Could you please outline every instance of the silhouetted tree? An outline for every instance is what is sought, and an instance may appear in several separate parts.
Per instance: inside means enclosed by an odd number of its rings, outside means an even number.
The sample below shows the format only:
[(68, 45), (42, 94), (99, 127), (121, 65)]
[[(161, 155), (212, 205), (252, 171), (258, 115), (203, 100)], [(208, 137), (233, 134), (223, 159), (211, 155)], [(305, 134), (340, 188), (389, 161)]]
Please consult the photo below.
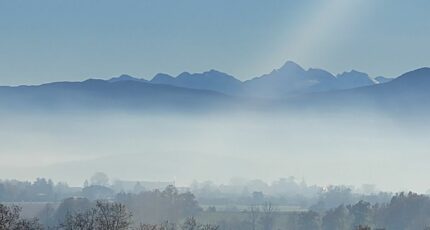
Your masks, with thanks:
[(363, 201), (360, 201), (356, 204), (351, 206), (351, 205), (347, 207), (350, 213), (353, 217), (353, 226), (367, 226), (371, 224), (372, 222), (372, 217), (373, 213), (371, 204), (367, 202)]
[(54, 215), (54, 217), (57, 223), (55, 224), (59, 224), (65, 222), (67, 216), (72, 214), (79, 213), (83, 212), (91, 208), (92, 208), (93, 205), (88, 199), (84, 198), (69, 198), (62, 201), (56, 211)]
[(410, 192), (406, 194), (402, 193), (398, 194), (392, 198), (389, 204), (384, 209), (380, 210), (384, 212), (385, 220), (385, 224), (387, 227), (387, 229), (399, 230), (408, 229), (422, 229), (428, 224), (430, 224), (430, 201), (429, 197), (423, 195), (419, 195), (415, 193)]
[(105, 173), (101, 172), (97, 172), (90, 178), (91, 184), (92, 185), (94, 185), (105, 186), (105, 187), (109, 185), (109, 179), (107, 175)]
[(297, 223), (298, 227), (298, 230), (317, 230), (321, 229), (321, 218), (319, 214), (319, 213), (313, 211), (309, 211), (307, 212), (303, 212), (299, 214)]
[(350, 229), (352, 224), (353, 218), (349, 212), (349, 211), (344, 205), (340, 205), (340, 206), (334, 209), (327, 211), (327, 212), (323, 218), (323, 230), (341, 230)]
[(116, 201), (125, 204), (133, 214), (135, 220), (144, 221), (145, 224), (153, 223), (151, 224), (159, 223), (166, 220), (172, 222), (176, 222), (187, 217), (196, 215), (202, 211), (197, 202), (193, 194), (188, 192), (184, 193), (179, 193), (176, 188), (172, 186), (168, 186), (164, 191), (154, 190), (156, 191), (145, 191), (138, 194), (131, 194), (121, 193), (116, 196)]

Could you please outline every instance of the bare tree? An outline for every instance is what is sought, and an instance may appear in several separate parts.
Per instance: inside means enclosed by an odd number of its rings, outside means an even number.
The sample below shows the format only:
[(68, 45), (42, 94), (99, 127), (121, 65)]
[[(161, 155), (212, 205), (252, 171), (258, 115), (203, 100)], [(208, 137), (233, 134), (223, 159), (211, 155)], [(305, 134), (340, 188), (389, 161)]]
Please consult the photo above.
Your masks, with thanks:
[(356, 227), (356, 230), (370, 230), (372, 229), (368, 226), (360, 225)]
[(168, 222), (167, 220), (166, 222), (165, 222), (161, 224), (157, 224), (153, 225), (154, 224), (141, 224), (135, 229), (138, 230), (176, 230), (176, 225)]
[(98, 209), (96, 220), (97, 224), (100, 229), (107, 230), (120, 230), (127, 229), (131, 224), (131, 215), (126, 209), (125, 205), (118, 203), (112, 203), (97, 201), (96, 205), (97, 211)]
[(219, 228), (219, 226), (212, 225), (208, 224), (204, 225), (198, 223), (194, 217), (191, 217), (187, 218), (181, 228), (183, 230), (218, 230)]
[(32, 220), (22, 219), (20, 216), (21, 208), (17, 206), (13, 205), (14, 206), (5, 206), (7, 205), (0, 204), (0, 230), (40, 230), (43, 228), (40, 224), (37, 219), (30, 219)]
[(65, 223), (61, 224), (61, 229), (68, 230), (91, 230), (96, 229), (96, 220), (97, 210), (95, 209), (91, 209), (84, 212), (76, 213), (74, 214), (70, 214), (66, 215)]
[(207, 224), (203, 225), (201, 225), (199, 226), (199, 230), (218, 230), (219, 228), (219, 226), (218, 226)]
[(37, 219), (29, 219), (31, 220), (24, 219), (20, 219), (13, 228), (9, 229), (12, 230), (42, 230), (43, 228), (41, 224), (39, 223)]
[(60, 229), (67, 230), (125, 230), (130, 228), (131, 224), (131, 215), (123, 204), (117, 203), (113, 203), (98, 201), (97, 200), (96, 207), (90, 209), (84, 212), (75, 213), (67, 215), (65, 220)]
[(262, 213), (260, 218), (260, 222), (263, 227), (263, 230), (271, 230), (273, 229), (276, 211), (276, 210), (272, 203), (268, 202), (266, 202), (262, 207)]
[(257, 226), (257, 222), (260, 215), (260, 210), (256, 205), (252, 205), (249, 207), (248, 214), (249, 221), (251, 225), (251, 230), (256, 230)]
[(134, 230), (160, 230), (159, 225), (147, 224), (141, 224)]
[(198, 230), (198, 224), (195, 218), (194, 217), (190, 217), (186, 219), (181, 228), (183, 229), (181, 230)]

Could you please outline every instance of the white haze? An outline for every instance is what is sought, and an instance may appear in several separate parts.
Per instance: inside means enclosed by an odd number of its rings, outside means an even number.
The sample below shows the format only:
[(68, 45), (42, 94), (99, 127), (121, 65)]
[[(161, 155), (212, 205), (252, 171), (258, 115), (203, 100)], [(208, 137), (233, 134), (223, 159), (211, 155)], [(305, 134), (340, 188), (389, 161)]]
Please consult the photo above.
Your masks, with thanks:
[(430, 181), (426, 178), (430, 172), (428, 151), (430, 146), (428, 128), (383, 116), (352, 113), (340, 115), (301, 115), (285, 113), (272, 114), (238, 113), (221, 113), (193, 115), (179, 114), (154, 114), (150, 115), (114, 113), (104, 114), (60, 114), (19, 116), (1, 115), (2, 127), (0, 134), (0, 173), (3, 179), (9, 178), (33, 180), (37, 177), (51, 178), (57, 181), (65, 181), (73, 185), (82, 185), (83, 181), (96, 171), (103, 171), (113, 179), (160, 181), (175, 181), (177, 185), (188, 185), (194, 180), (204, 181), (211, 180), (217, 183), (227, 183), (232, 178), (260, 179), (270, 181), (283, 177), (293, 176), (305, 179), (308, 184), (328, 185), (333, 184), (357, 185), (366, 184), (376, 184), (379, 189), (387, 191), (412, 190), (423, 193), (430, 188)]

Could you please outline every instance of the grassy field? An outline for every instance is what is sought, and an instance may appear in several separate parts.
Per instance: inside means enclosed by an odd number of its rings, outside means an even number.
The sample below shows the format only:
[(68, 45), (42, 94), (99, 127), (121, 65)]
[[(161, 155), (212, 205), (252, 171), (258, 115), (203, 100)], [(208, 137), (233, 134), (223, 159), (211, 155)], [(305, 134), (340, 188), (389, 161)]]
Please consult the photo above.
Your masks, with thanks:
[[(217, 211), (236, 212), (242, 212), (248, 210), (249, 210), (250, 206), (246, 205), (199, 205), (205, 210), (206, 210), (210, 207), (215, 207)], [(297, 212), (308, 211), (298, 206), (285, 205), (281, 206), (277, 205), (275, 207), (276, 211), (281, 212)]]
[(31, 218), (37, 216), (46, 206), (48, 204), (52, 205), (51, 207), (54, 209), (58, 208), (58, 207), (60, 203), (58, 202), (2, 202), (2, 204), (7, 205), (16, 205), (22, 208), (22, 216), (26, 218)]
[[(235, 223), (249, 222), (251, 219), (250, 214), (246, 212), (228, 211), (223, 211), (209, 212), (205, 211), (205, 212), (200, 213), (200, 215), (196, 217), (199, 222), (204, 223), (219, 225), (223, 223), (230, 226), (235, 226)], [(298, 212), (291, 212), (279, 211), (274, 214), (274, 229), (285, 229), (292, 225), (295, 221), (295, 216), (296, 218)], [(259, 218), (257, 218), (257, 223), (259, 222)]]
[[(218, 225), (223, 223), (229, 226), (234, 226), (234, 224), (250, 221), (250, 214), (245, 210), (249, 210), (249, 206), (241, 205), (230, 206), (224, 205), (202, 205), (202, 208), (205, 210), (210, 207), (215, 207), (217, 211), (204, 211), (200, 213), (196, 218), (200, 223), (204, 223)], [(284, 229), (291, 225), (291, 223), (295, 221), (295, 216), (300, 212), (305, 210), (298, 207), (292, 206), (276, 206), (276, 210), (274, 216), (274, 224), (277, 229)], [(49, 202), (2, 202), (2, 204), (9, 205), (17, 205), (22, 207), (22, 213), (23, 217), (30, 218), (42, 214), (43, 216), (42, 212), (48, 203), (54, 210), (59, 207), (60, 202), (47, 203)]]

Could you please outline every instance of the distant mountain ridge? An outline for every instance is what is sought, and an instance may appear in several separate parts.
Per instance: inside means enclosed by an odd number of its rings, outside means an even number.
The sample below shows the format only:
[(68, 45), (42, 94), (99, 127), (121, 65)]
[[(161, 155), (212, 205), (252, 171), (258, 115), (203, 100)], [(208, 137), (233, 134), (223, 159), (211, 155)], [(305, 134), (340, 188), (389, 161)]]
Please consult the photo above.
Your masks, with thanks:
[(114, 77), (108, 80), (108, 81), (112, 83), (124, 81), (128, 81), (143, 82), (148, 82), (147, 80), (143, 79), (136, 78), (126, 74), (124, 74), (117, 77)]
[(311, 68), (306, 70), (296, 63), (289, 61), (279, 69), (274, 70), (269, 74), (264, 75), (260, 77), (254, 78), (245, 82), (246, 95), (255, 95), (267, 98), (280, 98), (308, 93), (329, 91), (334, 90), (348, 89), (353, 88), (371, 85), (375, 84), (367, 74), (354, 71), (348, 72), (335, 76), (326, 70)]
[(232, 76), (225, 73), (214, 70), (211, 70), (206, 72), (201, 73), (197, 73), (191, 74), (187, 72), (183, 72), (175, 78), (166, 74), (158, 74), (149, 82), (155, 84), (163, 84), (181, 87), (196, 89), (211, 90), (227, 94), (235, 95), (238, 90), (240, 89), (242, 82)]
[(148, 111), (155, 110), (181, 110), (185, 111), (204, 110), (218, 108), (240, 108), (245, 107), (258, 110), (266, 110), (296, 108), (322, 108), (326, 109), (335, 108), (379, 108), (391, 111), (430, 110), (430, 68), (423, 68), (408, 72), (395, 79), (382, 79), (386, 82), (371, 79), (367, 74), (356, 71), (345, 72), (336, 76), (322, 69), (310, 69), (306, 70), (292, 62), (287, 62), (284, 66), (265, 75), (242, 82), (227, 74), (215, 70), (194, 74), (185, 72), (175, 77), (165, 74), (158, 74), (151, 80), (140, 79), (127, 75), (122, 75), (108, 80), (92, 79), (80, 82), (56, 82), (31, 86), (19, 86), (15, 87), (5, 86), (0, 87), (0, 111), (12, 109), (67, 110), (76, 110), (87, 109), (91, 110), (112, 109)]
[(122, 78), (117, 81), (91, 79), (80, 82), (57, 82), (34, 86), (22, 86), (12, 87), (4, 86), (0, 87), (0, 111), (5, 110), (17, 110), (35, 109), (43, 111), (48, 110), (62, 111), (63, 110), (133, 110), (146, 111), (171, 109), (178, 110), (189, 110), (215, 107), (219, 104), (224, 106), (231, 103), (234, 103), (234, 99), (223, 94), (212, 91), (191, 89), (184, 88), (167, 85), (158, 85), (132, 79), (128, 78)]
[[(184, 72), (175, 77), (161, 73), (156, 75), (147, 82), (155, 84), (161, 84), (194, 89), (210, 90), (230, 95), (239, 96), (265, 98), (281, 98), (305, 93), (320, 92), (353, 88), (371, 85), (378, 83), (376, 80), (372, 80), (367, 74), (356, 71), (345, 72), (336, 76), (325, 70), (312, 68), (305, 70), (299, 65), (291, 61), (287, 61), (281, 68), (273, 70), (272, 72), (243, 82), (228, 74), (215, 70), (211, 70), (206, 72), (193, 74)], [(109, 81), (129, 80), (134, 81), (147, 81), (142, 79), (133, 78), (127, 75), (123, 75), (119, 77), (110, 79)]]
[(319, 108), (328, 109), (352, 108), (357, 109), (367, 108), (368, 109), (378, 109), (391, 112), (407, 114), (411, 115), (418, 111), (430, 113), (430, 68), (425, 67), (408, 72), (388, 82), (374, 85), (344, 90), (332, 91), (305, 95), (289, 100), (288, 104), (303, 107), (319, 109)]

